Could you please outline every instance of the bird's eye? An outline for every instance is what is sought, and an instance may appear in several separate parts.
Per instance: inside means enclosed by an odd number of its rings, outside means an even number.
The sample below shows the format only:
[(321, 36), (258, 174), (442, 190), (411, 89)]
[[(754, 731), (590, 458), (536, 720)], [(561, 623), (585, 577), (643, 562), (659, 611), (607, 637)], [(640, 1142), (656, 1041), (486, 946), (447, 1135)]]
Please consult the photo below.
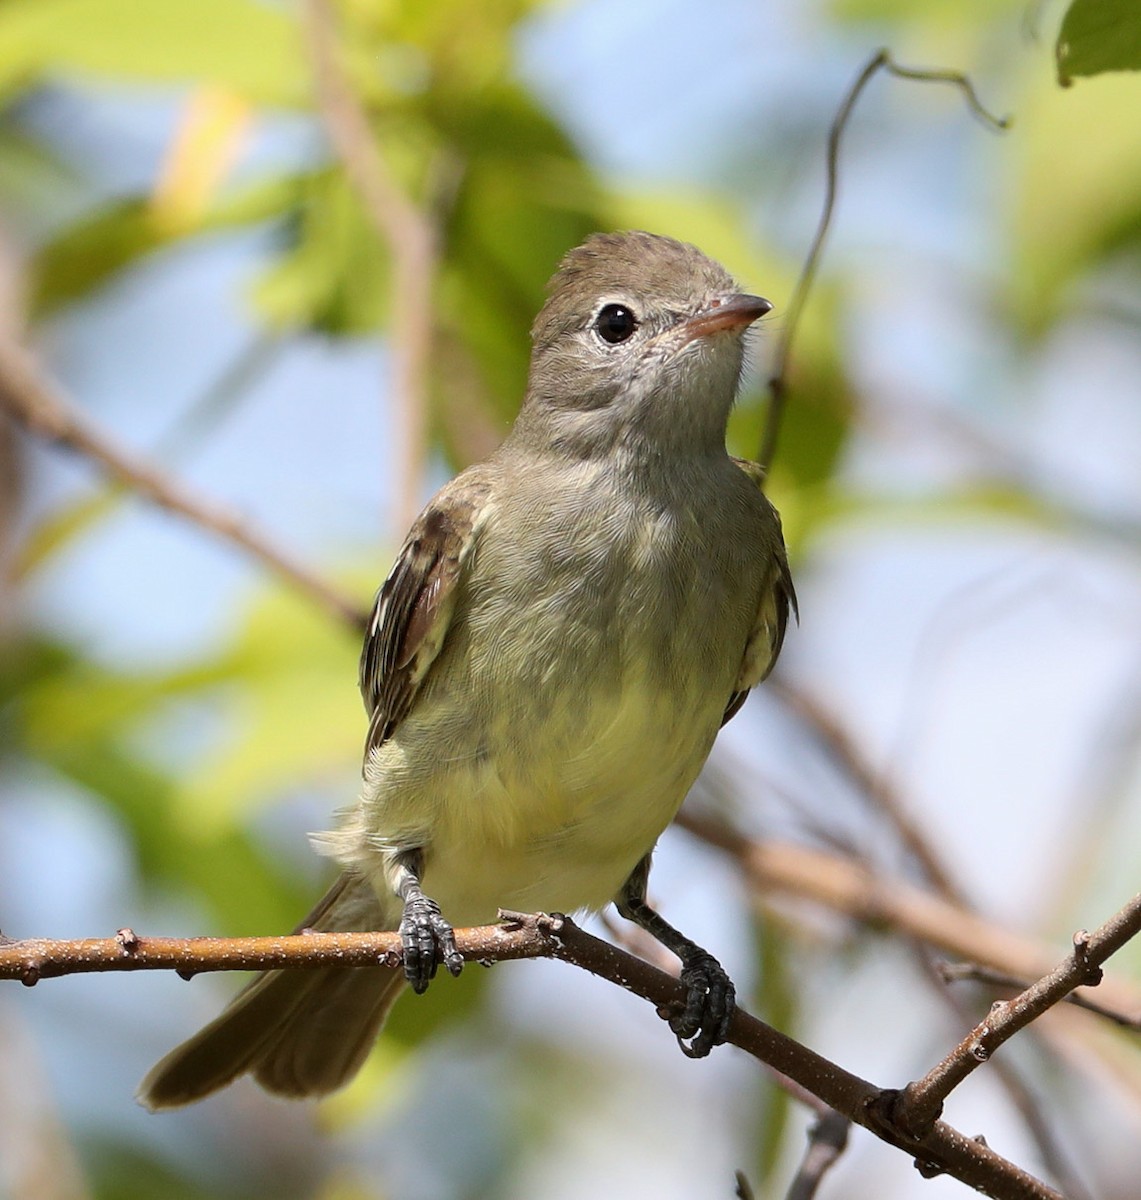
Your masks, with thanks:
[(627, 340), (636, 330), (638, 322), (632, 310), (624, 305), (612, 303), (604, 306), (598, 314), (594, 327), (599, 336), (608, 343), (617, 344)]

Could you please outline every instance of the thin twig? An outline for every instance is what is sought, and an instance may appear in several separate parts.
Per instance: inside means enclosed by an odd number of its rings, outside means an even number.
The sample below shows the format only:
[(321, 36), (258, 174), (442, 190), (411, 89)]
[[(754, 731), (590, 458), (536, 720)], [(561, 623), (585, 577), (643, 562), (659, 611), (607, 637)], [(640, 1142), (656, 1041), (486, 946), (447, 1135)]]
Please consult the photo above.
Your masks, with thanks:
[(943, 1102), (952, 1091), (1011, 1037), (1058, 1003), (1078, 986), (1096, 986), (1102, 979), (1101, 964), (1141, 931), (1141, 894), (1139, 894), (1091, 935), (1083, 930), (1074, 935), (1074, 952), (1052, 971), (1012, 1000), (1000, 1001), (993, 1005), (987, 1019), (978, 1025), (939, 1063), (920, 1080), (912, 1083), (900, 1094), (892, 1116), (904, 1128), (920, 1133), (941, 1112)]
[[(834, 758), (877, 807), (891, 818), (897, 813), (907, 816), (901, 801), (883, 778), (872, 770), (855, 741), (822, 709), (806, 698), (802, 709), (798, 707), (795, 714), (810, 723), (825, 753)], [(997, 1076), (1022, 1118), (1045, 1163), (1070, 1200), (1087, 1200), (1088, 1194), (1058, 1144), (1035, 1098), (1009, 1064), (1000, 1059), (993, 1064)], [(870, 864), (859, 856), (845, 855), (837, 859), (837, 865), (823, 870), (819, 864), (805, 880), (811, 886), (812, 877), (830, 880), (825, 891), (834, 898), (850, 899), (859, 892), (832, 886), (837, 875), (860, 870), (868, 881), (879, 878)], [(938, 976), (919, 930), (931, 930), (922, 920), (898, 926), (896, 931), (909, 940), (929, 982), (938, 984)], [(978, 927), (981, 918), (970, 909), (949, 903), (945, 914), (953, 926), (960, 921), (963, 934)], [(748, 858), (758, 861), (762, 856), (754, 844), (747, 855), (742, 853), (746, 843), (738, 842), (735, 848), (746, 878), (760, 891), (758, 877), (748, 871)], [(966, 1020), (961, 1004), (940, 984), (936, 992), (941, 1001), (952, 1009), (960, 1026)], [(1044, 947), (1039, 949), (1036, 976), (1047, 972), (1055, 960), (1053, 952)], [(909, 903), (909, 885), (898, 896), (904, 911), (918, 917), (925, 911), (922, 902), (916, 908)], [(851, 914), (869, 920), (869, 912)], [(900, 885), (881, 879), (891, 889)], [(735, 849), (731, 840), (725, 848)]]
[(359, 606), (275, 545), (240, 515), (194, 493), (191, 489), (157, 467), (123, 449), (90, 422), (41, 373), (28, 351), (14, 340), (0, 333), (0, 406), (33, 434), (96, 461), (112, 479), (125, 485), (164, 509), (178, 514), (253, 556), (272, 572), (299, 589), (337, 620), (363, 629), (367, 617)]
[(379, 151), (368, 116), (343, 67), (334, 18), (328, 0), (305, 0), (303, 8), (319, 108), (334, 148), (373, 225), (391, 255), (393, 271), (389, 351), (392, 364), (392, 395), (398, 430), (398, 460), (394, 525), (402, 534), (417, 514), (427, 452), (428, 376), (433, 330), (433, 285), (437, 267), (439, 234), (431, 218), (405, 196)]
[[(187, 974), (224, 969), (310, 968), (328, 966), (396, 965), (401, 953), (398, 933), (306, 933), (276, 938), (144, 938), (125, 928), (114, 938), (76, 941), (0, 940), (0, 978), (21, 979), (27, 986), (54, 975), (101, 970), (177, 969)], [(938, 1121), (919, 1139), (908, 1135), (893, 1122), (891, 1108), (895, 1093), (882, 1091), (738, 1008), (730, 1023), (728, 1041), (794, 1079), (822, 1101), (912, 1156), (923, 1174), (946, 1173), (986, 1195), (1003, 1200), (1062, 1200), (1058, 1193), (980, 1143)], [(465, 958), (485, 962), (546, 956), (575, 965), (653, 1003), (664, 1017), (684, 1005), (687, 989), (679, 980), (585, 932), (566, 917), (502, 913), (503, 925), (456, 931), (457, 946)]]
[(813, 1200), (827, 1171), (837, 1162), (847, 1146), (851, 1123), (850, 1119), (842, 1113), (832, 1111), (817, 1118), (810, 1128), (808, 1134), (808, 1141), (802, 1161), (787, 1194), (786, 1200)]
[[(687, 809), (677, 819), (682, 827), (733, 855), (745, 879), (758, 894), (780, 893), (812, 899), (877, 928), (887, 925), (919, 946), (955, 940), (995, 955), (998, 960), (1033, 962), (1032, 975), (1046, 974), (1056, 959), (1050, 948), (1017, 936), (969, 910), (957, 907), (905, 882), (877, 876), (868, 865), (847, 856), (766, 842), (751, 841), (706, 816)], [(1078, 1200), (1086, 1194), (1068, 1162), (1063, 1158), (1040, 1112), (1020, 1080), (999, 1069), (998, 1073), (1040, 1150), (1042, 1158), (1072, 1200)], [(1123, 1009), (1128, 1005), (1141, 1006), (1141, 995), (1123, 978), (1105, 981), (1121, 1011), (1103, 1004), (1093, 1005), (1077, 994), (1067, 998), (1082, 1007), (1092, 1007), (1129, 1027), (1134, 1021)], [(787, 1081), (778, 1076), (776, 1083), (795, 1096)], [(940, 994), (949, 1001), (945, 988)]]
[[(973, 910), (964, 894), (885, 773), (875, 770), (854, 738), (825, 707), (804, 691), (778, 684), (778, 694), (815, 735), (821, 750), (839, 766), (879, 813), (887, 817), (901, 841), (939, 893), (965, 913)], [(1062, 1152), (1033, 1094), (1009, 1064), (1000, 1061), (995, 1064), (997, 1078), (1022, 1118), (1045, 1163), (1071, 1200), (1088, 1200), (1088, 1195), (1075, 1171)], [(938, 989), (941, 998), (962, 1021), (961, 1005), (943, 988)], [(918, 943), (914, 947), (931, 980), (930, 957)], [(1045, 972), (1047, 955), (1043, 954), (1043, 965), (1037, 973)]]
[(788, 306), (783, 327), (775, 348), (772, 374), (769, 381), (769, 408), (757, 461), (767, 469), (773, 462), (787, 393), (787, 376), (792, 344), (807, 298), (815, 279), (826, 239), (832, 224), (838, 188), (838, 163), (840, 143), (857, 100), (872, 77), (882, 69), (895, 76), (911, 80), (952, 84), (963, 93), (972, 112), (992, 128), (1003, 129), (1009, 124), (1006, 119), (993, 117), (981, 104), (968, 78), (958, 71), (906, 68), (895, 63), (887, 49), (881, 49), (872, 56), (862, 69), (846, 95), (832, 122), (827, 143), (825, 196), (818, 225)]
[[(945, 983), (966, 981), (1017, 992), (1024, 992), (1030, 985), (1030, 980), (974, 962), (953, 963), (942, 961), (934, 964), (934, 968), (939, 978)], [(1084, 993), (1074, 992), (1064, 997), (1063, 1002), (1096, 1014), (1126, 1029), (1141, 1032), (1141, 1008), (1133, 1015), (1110, 1008)]]

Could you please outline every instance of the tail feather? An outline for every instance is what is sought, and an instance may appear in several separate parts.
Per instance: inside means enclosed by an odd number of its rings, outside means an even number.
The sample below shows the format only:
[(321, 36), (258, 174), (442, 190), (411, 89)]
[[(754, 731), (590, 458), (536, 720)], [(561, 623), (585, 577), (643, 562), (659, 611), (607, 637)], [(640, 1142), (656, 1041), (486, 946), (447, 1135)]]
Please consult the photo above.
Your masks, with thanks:
[[(347, 1083), (360, 1067), (405, 981), (399, 973), (383, 967), (272, 970), (256, 977), (213, 1022), (165, 1056), (146, 1076), (139, 1088), (139, 1100), (152, 1111), (195, 1102), (250, 1072), (266, 1090), (294, 1098), (327, 1093)], [(368, 884), (343, 875), (300, 927), (327, 930), (369, 930), (389, 927), (385, 912)]]
[(252, 1075), (263, 1088), (275, 1094), (297, 1098), (328, 1093), (344, 1085), (356, 1074), (370, 1050), (391, 1007), (404, 987), (404, 977), (391, 969), (361, 968), (328, 972), (317, 988), (296, 1005), (288, 1020), (258, 1058)]

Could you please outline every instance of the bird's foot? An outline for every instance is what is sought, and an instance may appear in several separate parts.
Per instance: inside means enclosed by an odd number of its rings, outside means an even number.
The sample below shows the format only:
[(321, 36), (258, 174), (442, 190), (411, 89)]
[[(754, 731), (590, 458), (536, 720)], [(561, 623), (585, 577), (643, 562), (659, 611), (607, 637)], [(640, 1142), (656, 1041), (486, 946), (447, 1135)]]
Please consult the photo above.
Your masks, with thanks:
[(462, 970), (463, 959), (457, 948), (452, 927), (443, 917), (439, 905), (417, 888), (406, 899), (399, 928), (403, 946), (403, 959), (405, 978), (417, 994), (423, 993), (434, 976), (441, 960), (452, 976), (458, 976)]
[(727, 1041), (729, 1023), (735, 1010), (735, 988), (730, 978), (718, 961), (706, 951), (698, 949), (684, 959), (680, 979), (689, 989), (684, 1008), (668, 1018), (670, 1027), (676, 1036), (683, 1053), (692, 1058), (706, 1057), (713, 1047)]

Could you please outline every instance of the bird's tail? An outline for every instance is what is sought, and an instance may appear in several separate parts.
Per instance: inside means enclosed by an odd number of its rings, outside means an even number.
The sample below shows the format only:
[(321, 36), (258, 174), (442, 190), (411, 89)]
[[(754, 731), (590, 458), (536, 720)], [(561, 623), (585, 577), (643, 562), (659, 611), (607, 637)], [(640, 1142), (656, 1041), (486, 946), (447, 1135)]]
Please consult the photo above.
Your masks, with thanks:
[[(195, 1102), (249, 1073), (269, 1092), (295, 1098), (328, 1093), (346, 1084), (358, 1071), (405, 981), (401, 973), (387, 968), (360, 967), (269, 971), (258, 976), (234, 998), (220, 1016), (157, 1063), (143, 1080), (137, 1096), (151, 1111)], [(395, 925), (369, 884), (343, 874), (299, 928), (326, 930), (381, 930)]]

